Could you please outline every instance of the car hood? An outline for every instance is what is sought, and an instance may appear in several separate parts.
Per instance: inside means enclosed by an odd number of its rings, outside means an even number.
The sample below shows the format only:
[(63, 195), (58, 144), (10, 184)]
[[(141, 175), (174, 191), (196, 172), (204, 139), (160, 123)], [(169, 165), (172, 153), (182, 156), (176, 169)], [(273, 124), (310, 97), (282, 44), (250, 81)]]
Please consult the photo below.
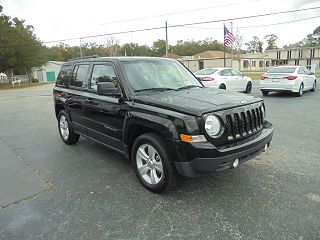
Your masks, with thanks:
[(205, 113), (241, 106), (247, 105), (256, 102), (263, 101), (259, 98), (256, 98), (252, 96), (241, 93), (234, 92), (226, 90), (215, 89), (209, 88), (194, 88), (194, 89), (175, 91), (174, 90), (158, 92), (150, 92), (133, 96), (132, 99), (135, 102), (154, 106), (167, 109), (184, 113), (192, 115), (200, 116)]

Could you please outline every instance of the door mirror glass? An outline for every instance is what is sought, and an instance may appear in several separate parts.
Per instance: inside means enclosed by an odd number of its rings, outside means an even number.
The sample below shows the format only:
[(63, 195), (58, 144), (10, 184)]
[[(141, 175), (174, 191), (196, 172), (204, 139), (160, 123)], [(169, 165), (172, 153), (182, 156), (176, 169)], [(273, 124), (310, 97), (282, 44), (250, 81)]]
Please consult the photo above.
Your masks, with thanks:
[(111, 82), (99, 82), (101, 83), (97, 83), (97, 94), (100, 95), (108, 96), (121, 97), (121, 93), (119, 92), (117, 87), (114, 87), (114, 84)]

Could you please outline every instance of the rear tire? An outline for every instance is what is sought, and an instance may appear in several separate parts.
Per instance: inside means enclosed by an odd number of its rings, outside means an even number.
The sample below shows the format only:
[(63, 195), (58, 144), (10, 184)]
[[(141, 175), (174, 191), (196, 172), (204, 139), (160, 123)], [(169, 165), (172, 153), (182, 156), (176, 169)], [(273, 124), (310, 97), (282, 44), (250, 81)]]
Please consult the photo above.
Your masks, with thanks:
[(248, 94), (251, 93), (252, 87), (252, 82), (249, 81), (247, 84), (245, 92), (246, 93)]
[(146, 133), (138, 137), (133, 144), (131, 158), (135, 173), (138, 179), (143, 186), (150, 191), (156, 193), (161, 193), (166, 191), (174, 187), (177, 183), (177, 175), (173, 163), (170, 159), (168, 149), (164, 140), (161, 136), (155, 133)]
[(310, 92), (314, 92), (316, 89), (316, 79), (313, 84), (313, 86), (311, 90), (310, 91)]
[(269, 91), (263, 90), (262, 89), (262, 93), (265, 97), (266, 96), (269, 94)]
[(226, 88), (225, 84), (221, 84), (219, 87), (219, 89), (227, 90), (226, 89)]
[(296, 97), (301, 97), (303, 95), (304, 85), (305, 84), (301, 83), (299, 89), (300, 90), (296, 93)]
[(74, 132), (71, 121), (66, 111), (63, 110), (59, 112), (58, 117), (58, 127), (61, 138), (66, 144), (71, 145), (77, 143), (79, 139), (80, 135)]

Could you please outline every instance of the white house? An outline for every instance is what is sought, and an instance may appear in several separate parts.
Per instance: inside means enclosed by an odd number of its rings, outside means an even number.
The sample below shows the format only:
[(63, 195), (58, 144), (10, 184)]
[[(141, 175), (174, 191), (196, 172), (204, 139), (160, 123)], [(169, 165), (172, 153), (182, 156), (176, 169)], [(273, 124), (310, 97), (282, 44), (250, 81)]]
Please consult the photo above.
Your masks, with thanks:
[(36, 67), (32, 68), (32, 74), (33, 78), (38, 79), (40, 83), (41, 82), (55, 82), (57, 76), (59, 72), (61, 67), (64, 62), (54, 61), (48, 61), (48, 63), (40, 67)]

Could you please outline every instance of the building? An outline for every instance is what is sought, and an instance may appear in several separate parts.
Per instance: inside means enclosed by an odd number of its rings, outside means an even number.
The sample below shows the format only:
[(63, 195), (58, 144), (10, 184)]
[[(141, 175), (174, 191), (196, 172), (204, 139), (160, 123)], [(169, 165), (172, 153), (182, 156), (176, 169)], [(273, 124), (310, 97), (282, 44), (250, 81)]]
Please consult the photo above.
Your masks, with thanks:
[(320, 46), (316, 46), (318, 47), (302, 47), (298, 48), (278, 49), (270, 50), (266, 51), (266, 54), (268, 54), (269, 58), (272, 59), (272, 65), (274, 66), (289, 65), (299, 65), (306, 66), (309, 68), (320, 68)]
[[(275, 66), (288, 65), (297, 65), (306, 66), (313, 72), (319, 70), (320, 66), (320, 46), (316, 47), (307, 47), (284, 49), (279, 49), (269, 50), (264, 53), (259, 53), (251, 54), (253, 53), (241, 54), (232, 54), (226, 53), (226, 67), (232, 67), (241, 71), (265, 71)], [(181, 62), (192, 71), (194, 72), (200, 69), (211, 67), (224, 67), (224, 55), (223, 51), (206, 51), (190, 57), (184, 57), (178, 60)]]
[[(190, 57), (185, 57), (178, 60), (181, 62), (193, 72), (194, 72), (200, 69), (212, 67), (220, 67), (224, 66), (224, 52), (222, 51), (207, 51), (200, 53)], [(228, 53), (226, 53), (226, 65), (227, 67), (231, 67), (232, 63), (231, 55)]]
[(48, 63), (40, 67), (36, 67), (32, 68), (32, 77), (39, 80), (39, 82), (53, 82), (55, 81), (58, 74), (63, 63), (64, 62), (54, 61), (49, 61)]

